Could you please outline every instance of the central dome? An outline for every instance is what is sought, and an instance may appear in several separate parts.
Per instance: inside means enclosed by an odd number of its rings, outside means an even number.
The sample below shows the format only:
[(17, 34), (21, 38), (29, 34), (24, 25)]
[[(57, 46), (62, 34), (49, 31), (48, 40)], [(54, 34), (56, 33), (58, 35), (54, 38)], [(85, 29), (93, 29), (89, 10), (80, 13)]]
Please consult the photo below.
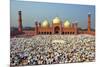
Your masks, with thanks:
[(65, 28), (70, 27), (70, 23), (67, 19), (64, 23), (64, 26)]
[(42, 27), (48, 27), (49, 25), (48, 21), (46, 20), (45, 19), (42, 23)]
[(59, 24), (61, 22), (59, 18), (60, 17), (55, 17), (53, 20), (53, 24)]

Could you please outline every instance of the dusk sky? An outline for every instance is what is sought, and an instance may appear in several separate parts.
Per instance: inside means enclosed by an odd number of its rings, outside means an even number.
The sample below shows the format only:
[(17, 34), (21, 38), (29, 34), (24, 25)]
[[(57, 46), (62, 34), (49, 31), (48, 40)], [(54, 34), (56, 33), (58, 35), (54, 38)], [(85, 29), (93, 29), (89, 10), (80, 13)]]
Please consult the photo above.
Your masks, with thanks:
[(80, 5), (68, 4), (52, 3), (37, 2), (29, 1), (23, 1), (11, 0), (10, 7), (10, 13), (11, 11), (10, 15), (11, 13), (10, 17), (11, 21), (10, 20), (11, 26), (16, 27), (18, 26), (18, 11), (21, 10), (22, 12), (22, 19), (23, 27), (27, 27), (25, 26), (32, 27), (36, 25), (34, 25), (35, 23), (33, 22), (37, 21), (42, 22), (46, 19), (50, 22), (48, 23), (51, 23), (53, 19), (57, 16), (64, 22), (65, 20), (69, 20), (71, 22), (69, 23), (76, 22), (77, 22), (79, 27), (86, 28), (87, 28), (87, 21), (88, 13), (91, 13), (91, 27), (94, 28), (95, 28), (95, 6), (91, 5)]

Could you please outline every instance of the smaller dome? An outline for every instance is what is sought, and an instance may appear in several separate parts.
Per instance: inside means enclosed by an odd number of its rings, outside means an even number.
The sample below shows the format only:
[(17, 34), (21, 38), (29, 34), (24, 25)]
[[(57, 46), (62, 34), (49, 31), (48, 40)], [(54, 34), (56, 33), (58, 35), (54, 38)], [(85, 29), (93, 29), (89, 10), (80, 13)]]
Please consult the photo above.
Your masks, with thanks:
[(53, 24), (57, 24), (61, 22), (59, 18), (60, 17), (55, 17), (53, 20)]
[(70, 23), (67, 19), (64, 23), (64, 27), (66, 28), (70, 27)]
[(46, 20), (45, 19), (42, 23), (42, 27), (48, 27), (49, 25), (48, 21)]

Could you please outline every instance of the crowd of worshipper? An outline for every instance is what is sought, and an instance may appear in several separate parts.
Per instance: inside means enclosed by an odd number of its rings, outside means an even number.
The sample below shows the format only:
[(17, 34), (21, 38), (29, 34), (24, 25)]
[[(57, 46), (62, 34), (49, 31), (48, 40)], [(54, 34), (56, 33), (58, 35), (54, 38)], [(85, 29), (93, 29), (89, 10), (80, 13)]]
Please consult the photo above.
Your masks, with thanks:
[(95, 36), (89, 35), (85, 35), (86, 34), (82, 35), (38, 35), (31, 37), (27, 38), (21, 37), (14, 37), (10, 39), (10, 64), (15, 66), (26, 65), (33, 65), (50, 64), (60, 64), (69, 63), (86, 62), (94, 62), (95, 60)]

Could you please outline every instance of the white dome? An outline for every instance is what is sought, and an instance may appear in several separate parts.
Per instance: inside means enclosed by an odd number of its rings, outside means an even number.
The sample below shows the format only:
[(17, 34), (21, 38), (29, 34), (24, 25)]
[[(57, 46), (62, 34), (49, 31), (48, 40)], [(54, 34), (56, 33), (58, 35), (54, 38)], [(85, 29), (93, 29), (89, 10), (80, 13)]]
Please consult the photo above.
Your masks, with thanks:
[(60, 17), (55, 17), (53, 20), (53, 24), (59, 24), (61, 22), (59, 18)]
[(46, 20), (45, 19), (42, 23), (42, 27), (48, 27), (49, 25), (48, 21)]
[(65, 28), (70, 27), (70, 23), (67, 19), (64, 23), (64, 26)]

